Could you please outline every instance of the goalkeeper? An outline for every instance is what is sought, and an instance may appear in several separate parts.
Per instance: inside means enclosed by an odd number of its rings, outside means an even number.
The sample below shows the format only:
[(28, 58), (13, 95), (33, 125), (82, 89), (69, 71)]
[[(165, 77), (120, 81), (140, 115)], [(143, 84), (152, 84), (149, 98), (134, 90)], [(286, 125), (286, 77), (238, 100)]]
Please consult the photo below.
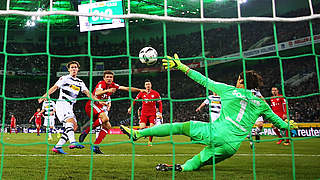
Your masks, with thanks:
[[(174, 58), (168, 57), (168, 60), (163, 59), (163, 66), (180, 70), (192, 79), (220, 96), (222, 107), (220, 116), (215, 122), (211, 123), (195, 121), (180, 123), (165, 124), (142, 130), (132, 130), (124, 126), (120, 126), (122, 131), (134, 140), (148, 136), (156, 136), (158, 137), (169, 136), (172, 131), (172, 135), (184, 135), (190, 137), (192, 141), (206, 145), (202, 151), (191, 159), (187, 161), (182, 165), (174, 165), (160, 164), (155, 168), (162, 171), (172, 170), (173, 167), (177, 171), (191, 171), (196, 170), (205, 165), (211, 165), (214, 163), (218, 163), (230, 157), (236, 153), (239, 148), (242, 141), (244, 140), (259, 116), (263, 116), (265, 120), (270, 120), (277, 128), (284, 129), (295, 128), (296, 124), (292, 121), (286, 123), (271, 110), (268, 104), (261, 99), (255, 96), (249, 89), (257, 89), (263, 85), (261, 76), (254, 71), (246, 71), (245, 76), (242, 72), (238, 78), (236, 87), (217, 82), (205, 77), (200, 73), (192, 69), (180, 62), (177, 53)], [(246, 90), (244, 78), (246, 80)]]

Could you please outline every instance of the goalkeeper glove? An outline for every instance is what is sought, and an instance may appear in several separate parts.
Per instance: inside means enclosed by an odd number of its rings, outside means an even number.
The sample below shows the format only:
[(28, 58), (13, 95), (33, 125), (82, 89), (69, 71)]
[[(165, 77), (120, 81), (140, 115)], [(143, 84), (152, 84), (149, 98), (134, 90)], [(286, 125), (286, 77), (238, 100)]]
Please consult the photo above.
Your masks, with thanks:
[(292, 120), (290, 120), (290, 121), (286, 119), (285, 122), (288, 123), (289, 121), (289, 125), (290, 129), (298, 129), (298, 124), (296, 123)]
[(174, 54), (174, 58), (173, 58), (169, 56), (167, 56), (167, 59), (169, 60), (164, 59), (162, 60), (163, 64), (163, 67), (164, 65), (165, 69), (168, 69), (168, 64), (170, 68), (175, 68), (179, 70), (181, 70), (181, 71), (186, 73), (190, 68), (184, 64), (180, 62), (178, 55), (176, 54)]

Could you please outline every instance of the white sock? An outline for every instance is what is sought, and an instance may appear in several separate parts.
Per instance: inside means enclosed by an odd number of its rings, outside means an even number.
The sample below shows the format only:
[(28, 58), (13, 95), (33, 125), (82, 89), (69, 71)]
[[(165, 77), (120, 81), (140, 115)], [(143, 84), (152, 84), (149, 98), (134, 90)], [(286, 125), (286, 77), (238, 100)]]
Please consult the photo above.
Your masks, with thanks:
[(58, 142), (55, 147), (60, 148), (58, 147), (62, 147), (68, 140), (68, 137), (66, 133), (64, 132), (61, 136)]
[(66, 130), (65, 128), (65, 133), (66, 133), (70, 142), (71, 143), (75, 142), (74, 127), (73, 123), (68, 122), (65, 124)]
[(101, 126), (97, 126), (99, 127), (96, 127), (95, 131), (96, 135), (96, 139), (97, 139), (101, 130)]

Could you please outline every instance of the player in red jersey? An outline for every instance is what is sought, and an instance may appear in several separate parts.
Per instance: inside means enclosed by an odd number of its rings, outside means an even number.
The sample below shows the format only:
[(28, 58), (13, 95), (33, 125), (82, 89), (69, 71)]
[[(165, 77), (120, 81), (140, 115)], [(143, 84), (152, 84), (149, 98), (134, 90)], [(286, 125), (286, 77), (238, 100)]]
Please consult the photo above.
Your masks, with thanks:
[(44, 117), (44, 116), (41, 110), (39, 109), (41, 108), (37, 108), (37, 112), (35, 112), (33, 116), (30, 118), (29, 123), (31, 122), (34, 117), (35, 119), (35, 120), (37, 131), (37, 136), (40, 136), (39, 132), (40, 133), (41, 122), (41, 118)]
[(17, 134), (16, 123), (16, 119), (14, 115), (12, 113), (11, 117), (11, 121), (10, 130), (10, 135), (12, 131), (12, 129), (14, 129), (16, 134)]
[[(146, 100), (147, 101), (143, 101), (142, 104), (141, 116), (139, 121), (139, 125), (140, 129), (142, 129), (146, 128), (147, 121), (148, 123), (149, 121), (150, 127), (153, 127), (155, 124), (156, 114), (157, 112), (156, 107), (156, 103), (158, 103), (159, 107), (159, 118), (162, 119), (162, 103), (160, 95), (158, 92), (152, 89), (152, 85), (151, 81), (147, 79), (146, 81), (145, 79), (145, 87), (147, 92), (140, 92), (135, 99), (135, 100), (140, 99)], [(153, 136), (150, 136), (149, 139), (148, 145), (151, 146), (152, 146), (152, 142)], [(128, 113), (131, 114), (131, 111), (132, 107), (131, 107), (128, 109)], [(149, 101), (153, 99), (158, 99), (155, 101)], [(135, 105), (136, 101), (134, 101), (133, 103), (133, 107)]]
[[(115, 83), (114, 82), (114, 73), (109, 70), (105, 70), (104, 73), (103, 80), (98, 83), (95, 88), (93, 92), (93, 96), (94, 94), (98, 99), (107, 101), (103, 104), (100, 104), (96, 102), (91, 103), (91, 101), (86, 102), (85, 110), (88, 116), (91, 117), (91, 107), (93, 112), (92, 117), (93, 115), (93, 120), (92, 129), (96, 129), (97, 127), (102, 126), (101, 130), (100, 132), (94, 143), (96, 145), (92, 147), (94, 152), (97, 154), (103, 154), (103, 153), (99, 148), (97, 145), (101, 143), (101, 142), (105, 137), (111, 127), (109, 120), (108, 112), (110, 108), (110, 96), (118, 90), (120, 90), (129, 91), (129, 87), (121, 86)], [(83, 142), (85, 139), (90, 130), (90, 126), (89, 126), (82, 132), (79, 138), (79, 142)], [(131, 88), (131, 92), (141, 92), (146, 90), (144, 90), (132, 87)], [(91, 106), (92, 103), (92, 108)]]
[[(272, 87), (272, 89), (271, 91), (273, 96), (272, 96), (270, 100), (271, 102), (271, 107), (274, 113), (278, 115), (278, 116), (284, 120), (288, 119), (287, 118), (286, 104), (286, 100), (283, 98), (281, 94), (279, 94), (279, 91), (277, 87)], [(282, 136), (280, 133), (279, 129), (272, 125), (272, 127), (274, 131), (280, 139)], [(289, 139), (286, 139), (284, 145), (288, 145), (290, 144)], [(281, 144), (283, 140), (281, 139), (277, 142), (277, 144)], [(288, 130), (286, 130), (286, 137), (288, 137)]]

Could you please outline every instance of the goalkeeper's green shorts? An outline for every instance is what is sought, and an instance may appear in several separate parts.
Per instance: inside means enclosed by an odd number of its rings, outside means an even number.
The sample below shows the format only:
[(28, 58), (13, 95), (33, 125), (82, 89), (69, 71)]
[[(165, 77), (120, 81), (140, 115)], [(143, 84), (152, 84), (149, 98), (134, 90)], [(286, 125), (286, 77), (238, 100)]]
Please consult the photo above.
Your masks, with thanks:
[[(218, 147), (219, 146), (226, 144), (225, 137), (229, 135), (227, 134), (222, 134), (221, 131), (218, 135), (215, 131), (213, 127), (212, 123), (203, 122), (199, 121), (189, 121), (189, 122), (190, 132), (189, 137), (190, 135), (191, 140), (205, 145)], [(233, 146), (231, 147), (234, 147), (234, 149), (238, 149), (241, 143), (241, 141), (238, 142), (226, 143)]]
[(211, 165), (214, 163), (212, 162), (218, 163), (226, 159), (231, 157), (232, 155), (236, 153), (237, 149), (234, 148), (229, 144), (223, 141), (222, 139), (218, 140), (214, 137), (214, 133), (212, 130), (211, 125), (212, 124), (203, 122), (195, 121), (190, 121), (190, 136), (192, 140), (200, 143), (203, 144), (207, 145), (200, 153), (196, 155), (191, 159), (189, 160), (183, 165), (184, 171), (189, 171), (198, 169), (203, 166), (206, 165)]

